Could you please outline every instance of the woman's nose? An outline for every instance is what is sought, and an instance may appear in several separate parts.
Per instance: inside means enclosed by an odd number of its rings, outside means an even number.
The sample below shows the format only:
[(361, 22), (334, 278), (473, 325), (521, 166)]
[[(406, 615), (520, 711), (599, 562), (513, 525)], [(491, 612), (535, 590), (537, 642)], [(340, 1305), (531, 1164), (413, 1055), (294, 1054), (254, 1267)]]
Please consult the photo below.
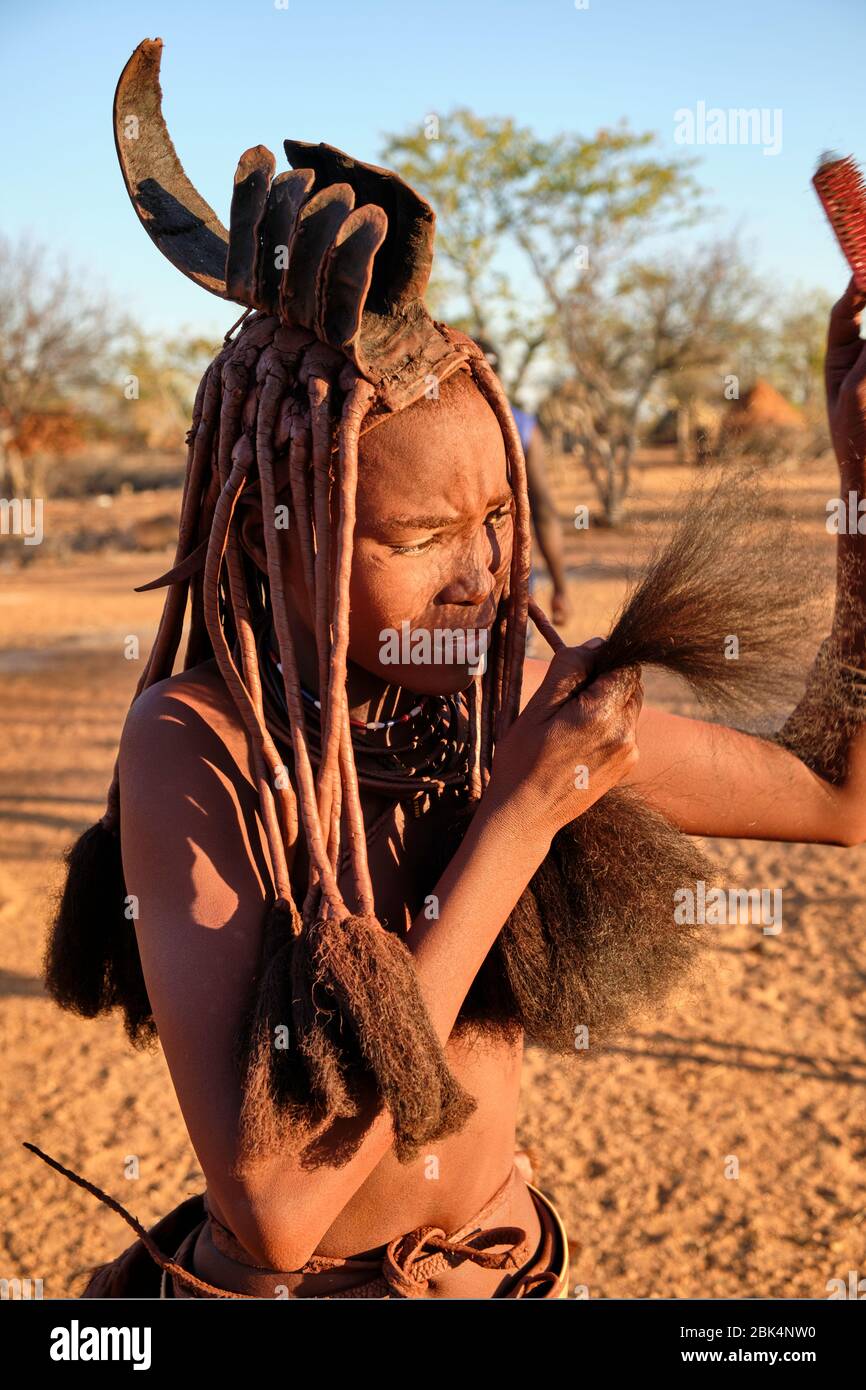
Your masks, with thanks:
[(494, 577), (489, 570), (484, 573), (463, 573), (456, 575), (441, 588), (436, 597), (437, 603), (479, 607), (494, 592), (496, 585)]
[(455, 560), (453, 572), (437, 595), (437, 601), (442, 604), (460, 604), (477, 607), (485, 602), (497, 588), (497, 561), (501, 558), (498, 546), (494, 552), (484, 529), (476, 535), (472, 545), (460, 551)]

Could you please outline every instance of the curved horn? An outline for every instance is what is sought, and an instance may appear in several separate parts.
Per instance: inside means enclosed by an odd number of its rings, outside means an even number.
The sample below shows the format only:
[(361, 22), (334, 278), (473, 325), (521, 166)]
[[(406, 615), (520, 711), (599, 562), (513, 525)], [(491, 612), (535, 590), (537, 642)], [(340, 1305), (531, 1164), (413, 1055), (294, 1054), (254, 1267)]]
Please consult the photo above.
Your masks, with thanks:
[(189, 181), (178, 158), (162, 115), (159, 76), (163, 40), (144, 40), (133, 53), (119, 78), (114, 101), (114, 128), (116, 148), (128, 194), (142, 224), (162, 254), (180, 271), (205, 289), (222, 298), (229, 298), (225, 281), (228, 235), (222, 223)]

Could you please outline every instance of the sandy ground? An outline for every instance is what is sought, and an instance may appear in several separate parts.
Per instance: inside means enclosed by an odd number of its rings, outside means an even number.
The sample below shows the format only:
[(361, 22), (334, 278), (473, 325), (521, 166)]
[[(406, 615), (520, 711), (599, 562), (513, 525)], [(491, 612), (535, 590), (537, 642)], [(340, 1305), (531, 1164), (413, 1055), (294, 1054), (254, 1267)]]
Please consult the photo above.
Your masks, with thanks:
[[(827, 1297), (827, 1279), (866, 1273), (866, 1061), (864, 1055), (866, 960), (866, 850), (732, 841), (709, 843), (731, 884), (783, 888), (785, 926), (778, 937), (746, 924), (716, 929), (707, 969), (691, 988), (612, 1047), (563, 1060), (527, 1048), (518, 1135), (537, 1161), (537, 1180), (558, 1204), (572, 1240), (572, 1292), (597, 1297)], [(79, 1293), (87, 1266), (117, 1254), (134, 1237), (121, 1220), (21, 1146), (28, 1139), (118, 1197), (147, 1226), (203, 1184), (161, 1053), (134, 1052), (118, 1020), (82, 1021), (55, 1008), (40, 982), (42, 947), (63, 848), (102, 811), (118, 737), (141, 663), (124, 658), (125, 638), (136, 635), (146, 656), (161, 598), (131, 590), (167, 567), (168, 552), (47, 559), (3, 572), (0, 588), (0, 680), (4, 713), (0, 760), (0, 959), (4, 1120), (0, 1134), (2, 1276), (42, 1278), (46, 1298)], [(614, 534), (596, 525), (568, 535), (577, 612), (568, 636), (577, 641), (604, 630), (631, 565), (659, 531), (661, 514), (687, 475), (656, 463), (640, 476), (627, 527)], [(833, 547), (821, 524), (825, 500), (837, 491), (831, 466), (787, 474), (782, 482), (814, 534), (816, 563), (831, 568)], [(593, 501), (586, 480), (562, 467), (556, 492), (566, 525), (576, 503)], [(648, 681), (648, 696), (673, 709), (689, 708), (674, 685)], [(177, 506), (178, 497), (163, 491), (151, 498), (154, 518)], [(126, 1177), (130, 1157), (138, 1158), (140, 1177)]]

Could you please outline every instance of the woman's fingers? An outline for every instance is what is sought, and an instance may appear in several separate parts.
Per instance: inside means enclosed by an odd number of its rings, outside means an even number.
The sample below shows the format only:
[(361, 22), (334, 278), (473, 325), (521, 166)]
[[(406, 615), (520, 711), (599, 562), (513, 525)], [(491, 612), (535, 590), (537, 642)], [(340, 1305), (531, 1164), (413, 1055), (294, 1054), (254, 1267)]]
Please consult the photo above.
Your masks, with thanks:
[(640, 668), (630, 667), (609, 672), (592, 681), (579, 693), (585, 706), (590, 707), (594, 715), (604, 710), (629, 709), (642, 700), (642, 686)]
[(586, 721), (601, 723), (625, 714), (630, 721), (636, 719), (644, 698), (640, 667), (631, 667), (608, 672), (598, 676), (593, 676), (594, 662), (599, 647), (604, 645), (603, 639), (595, 638), (579, 647), (563, 649), (552, 662), (545, 682), (536, 694), (544, 717), (566, 717), (578, 723)]
[(828, 348), (850, 343), (859, 337), (859, 325), (861, 313), (866, 303), (866, 292), (858, 289), (853, 275), (842, 295), (834, 304), (831, 311), (828, 335)]
[(547, 707), (555, 709), (567, 700), (573, 697), (591, 680), (596, 650), (605, 643), (603, 638), (593, 638), (585, 643), (574, 647), (564, 647), (558, 650), (553, 657), (544, 680), (537, 693)]
[(856, 362), (865, 344), (860, 336), (861, 313), (866, 305), (866, 293), (858, 289), (852, 276), (844, 293), (832, 308), (829, 323), (825, 364), (825, 379), (831, 404), (842, 381)]

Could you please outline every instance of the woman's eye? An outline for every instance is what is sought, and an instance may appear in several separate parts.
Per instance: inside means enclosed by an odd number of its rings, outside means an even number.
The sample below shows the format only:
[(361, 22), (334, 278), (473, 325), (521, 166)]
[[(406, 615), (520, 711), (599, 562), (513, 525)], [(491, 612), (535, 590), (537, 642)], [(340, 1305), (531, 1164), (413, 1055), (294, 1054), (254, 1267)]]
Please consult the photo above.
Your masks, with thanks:
[[(389, 548), (394, 554), (413, 555), (424, 553), (435, 545), (440, 538), (437, 534), (427, 540), (407, 545), (390, 544)], [(510, 519), (513, 513), (513, 505), (508, 503), (489, 514), (485, 521), (485, 525), (490, 524), (499, 528), (503, 523)]]
[(389, 547), (393, 553), (400, 554), (417, 554), (422, 553), (433, 546), (437, 538), (433, 537), (426, 541), (410, 545), (392, 545)]

